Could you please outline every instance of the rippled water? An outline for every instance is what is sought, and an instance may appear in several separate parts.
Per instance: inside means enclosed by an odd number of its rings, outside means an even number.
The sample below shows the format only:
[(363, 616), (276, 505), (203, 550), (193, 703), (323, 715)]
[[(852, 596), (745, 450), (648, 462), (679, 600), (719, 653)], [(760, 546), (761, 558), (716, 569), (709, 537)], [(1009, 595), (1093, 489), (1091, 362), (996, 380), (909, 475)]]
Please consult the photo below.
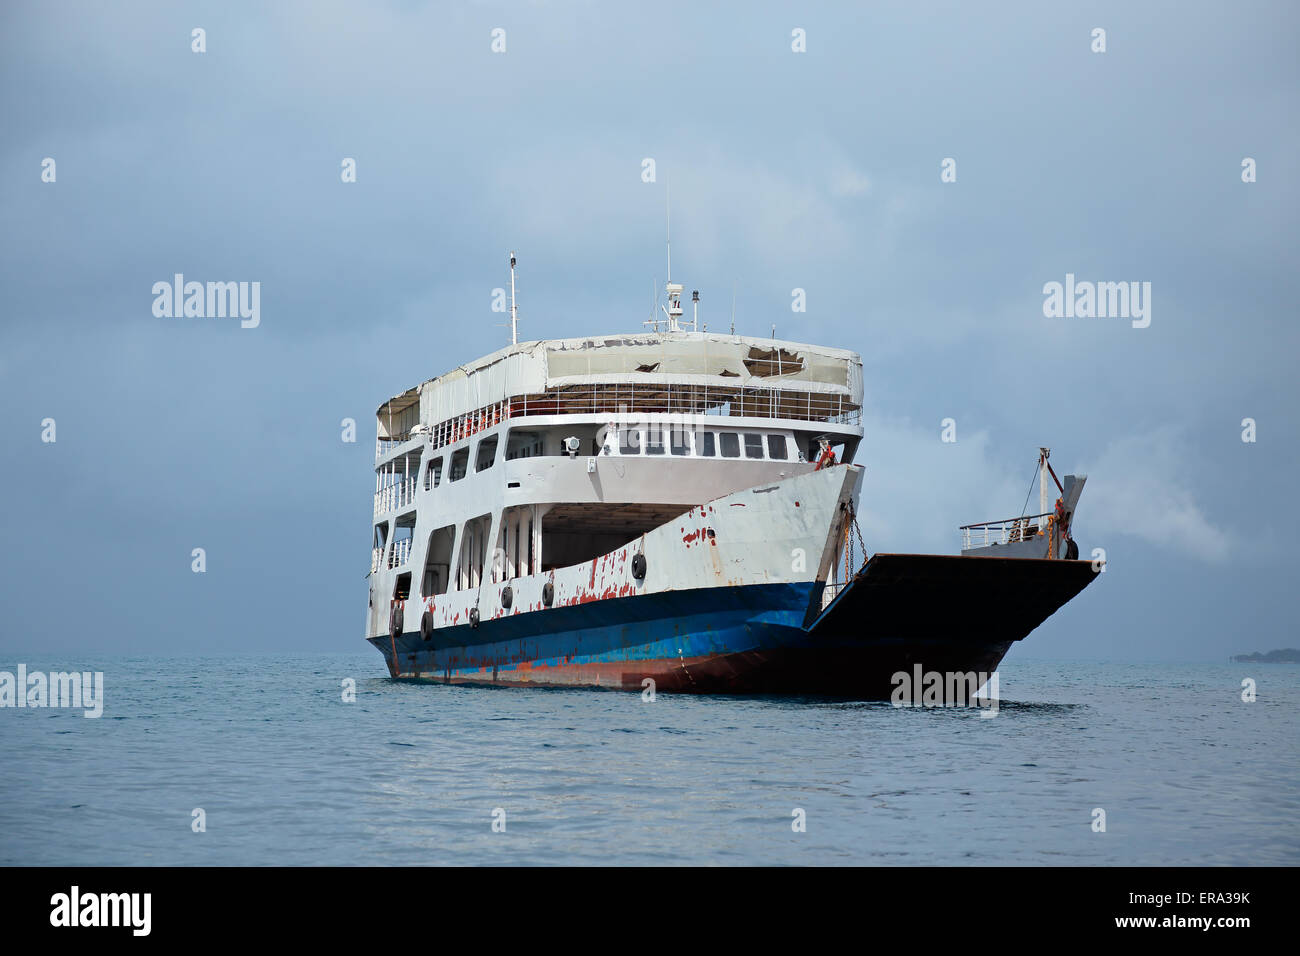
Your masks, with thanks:
[[(552, 863), (1251, 864), (1300, 862), (1300, 763), (1296, 754), (1300, 669), (1293, 665), (1095, 664), (1008, 659), (1001, 668), (1002, 711), (990, 720), (971, 710), (928, 710), (805, 699), (658, 696), (653, 703), (623, 692), (462, 688), (388, 681), (378, 655), (24, 661), (30, 670), (104, 670), (106, 707), (100, 720), (56, 710), (0, 710), (0, 864), (379, 864)], [(1258, 681), (1258, 700), (1240, 700), (1244, 677)], [(341, 680), (356, 679), (356, 702), (342, 702)], [(1092, 832), (1093, 808), (1106, 810), (1106, 833)], [(206, 833), (191, 832), (193, 808), (206, 812)], [(806, 833), (792, 832), (793, 809), (806, 811)], [(492, 832), (493, 809), (505, 810), (506, 832)]]

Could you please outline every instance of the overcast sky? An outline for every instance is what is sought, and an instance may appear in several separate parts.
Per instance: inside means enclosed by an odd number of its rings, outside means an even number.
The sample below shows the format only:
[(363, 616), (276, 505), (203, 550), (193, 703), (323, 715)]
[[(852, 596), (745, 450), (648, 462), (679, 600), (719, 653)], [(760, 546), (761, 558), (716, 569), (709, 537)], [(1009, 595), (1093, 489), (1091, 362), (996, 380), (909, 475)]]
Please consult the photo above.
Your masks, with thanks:
[[(1108, 572), (1014, 652), (1025, 656), (1197, 660), (1300, 644), (1293, 612), (1300, 519), (1295, 495), (1297, 428), (1297, 9), (1292, 3), (872, 4), (313, 3), (15, 3), (0, 7), (0, 439), (3, 443), (0, 653), (364, 650), (375, 408), (389, 396), (507, 342), (491, 291), (508, 283), (507, 252), (518, 250), (521, 339), (639, 331), (664, 273), (665, 184), (671, 177), (674, 278), (701, 292), (701, 320), (725, 330), (735, 289), (737, 331), (855, 349), (865, 365), (863, 528), (870, 551), (956, 551), (959, 525), (1019, 512), (1042, 444), (1060, 473), (1089, 473), (1074, 529), (1084, 554), (1105, 547)], [(260, 324), (154, 316), (152, 285), (173, 277), (261, 282)], [(1122, 318), (1046, 318), (1042, 287), (1071, 273), (1080, 281), (1151, 282), (1149, 328)], [(207, 572), (191, 573), (194, 547), (206, 549)], [(339, 438), (346, 417), (359, 423), (354, 445)], [(956, 420), (957, 442), (941, 442), (942, 419)], [(792, 312), (792, 289), (806, 290), (807, 312)], [(356, 183), (341, 182), (343, 159), (356, 160)], [(956, 182), (941, 182), (943, 159), (956, 160)], [(1257, 441), (1242, 442), (1243, 418), (1256, 420)], [(1255, 160), (1257, 182), (1242, 182), (1244, 158)], [(53, 418), (57, 441), (42, 442), (42, 420)], [(492, 52), (494, 28), (505, 29), (505, 53)], [(205, 30), (206, 53), (192, 51), (194, 28)]]

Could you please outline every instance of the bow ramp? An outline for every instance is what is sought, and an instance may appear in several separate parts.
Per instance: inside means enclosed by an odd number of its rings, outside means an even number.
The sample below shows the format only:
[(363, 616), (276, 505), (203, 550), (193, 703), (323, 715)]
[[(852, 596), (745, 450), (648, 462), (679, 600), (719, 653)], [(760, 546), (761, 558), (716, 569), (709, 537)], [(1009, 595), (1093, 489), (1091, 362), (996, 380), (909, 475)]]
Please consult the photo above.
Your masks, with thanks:
[(1009, 643), (1022, 639), (1097, 578), (1091, 562), (1078, 560), (918, 554), (877, 554), (872, 556), (807, 627), (813, 636), (836, 640), (861, 641), (907, 639), (977, 644)]

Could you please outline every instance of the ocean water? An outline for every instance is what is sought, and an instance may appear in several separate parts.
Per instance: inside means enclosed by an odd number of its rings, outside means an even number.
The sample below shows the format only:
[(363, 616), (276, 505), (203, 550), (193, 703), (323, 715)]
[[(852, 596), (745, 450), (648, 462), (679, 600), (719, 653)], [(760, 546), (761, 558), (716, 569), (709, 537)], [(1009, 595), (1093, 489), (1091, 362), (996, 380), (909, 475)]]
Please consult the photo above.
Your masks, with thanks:
[[(0, 709), (0, 864), (346, 864), (1300, 864), (1300, 761), (1297, 753), (1300, 668), (1293, 665), (1070, 663), (1018, 659), (1014, 649), (1000, 670), (1001, 709), (989, 720), (972, 709), (895, 709), (888, 704), (799, 699), (706, 697), (569, 690), (480, 689), (390, 681), (377, 654), (23, 661), (30, 671), (103, 670), (106, 708), (99, 720), (53, 709)], [(1257, 681), (1257, 700), (1243, 702), (1241, 681)], [(1094, 807), (1106, 811), (1106, 832), (1093, 832)], [(356, 680), (356, 702), (344, 703), (341, 683)], [(205, 831), (192, 830), (195, 808), (204, 810)], [(796, 808), (804, 810), (805, 832), (792, 829)], [(492, 830), (497, 809), (504, 811), (505, 832)]]

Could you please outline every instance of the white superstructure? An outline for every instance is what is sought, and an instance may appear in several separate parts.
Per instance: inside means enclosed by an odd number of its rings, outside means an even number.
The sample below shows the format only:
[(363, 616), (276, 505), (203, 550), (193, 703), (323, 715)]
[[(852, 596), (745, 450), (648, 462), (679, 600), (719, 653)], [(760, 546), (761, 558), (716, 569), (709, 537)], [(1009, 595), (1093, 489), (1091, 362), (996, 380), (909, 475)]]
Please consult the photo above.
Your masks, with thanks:
[[(790, 342), (706, 332), (669, 331), (516, 343), (392, 397), (379, 408), (368, 637), (441, 628), (618, 592), (632, 577), (613, 575), (597, 589), (597, 565), (631, 544), (647, 560), (646, 536), (680, 517), (684, 538), (692, 519), (700, 536), (726, 524), (725, 548), (739, 564), (702, 577), (686, 565), (669, 575), (662, 561), (640, 586), (667, 589), (784, 579), (792, 550), (808, 550), (806, 578), (827, 574), (834, 555), (835, 506), (855, 496), (861, 469), (832, 468), (812, 485), (784, 481), (814, 472), (826, 442), (850, 463), (861, 438), (862, 364), (854, 352)], [(725, 520), (700, 518), (710, 501), (778, 482), (782, 505), (765, 526), (757, 506), (741, 521), (747, 503), (736, 501)], [(816, 486), (815, 502), (783, 499)], [(565, 585), (568, 577), (586, 580), (586, 588)]]

